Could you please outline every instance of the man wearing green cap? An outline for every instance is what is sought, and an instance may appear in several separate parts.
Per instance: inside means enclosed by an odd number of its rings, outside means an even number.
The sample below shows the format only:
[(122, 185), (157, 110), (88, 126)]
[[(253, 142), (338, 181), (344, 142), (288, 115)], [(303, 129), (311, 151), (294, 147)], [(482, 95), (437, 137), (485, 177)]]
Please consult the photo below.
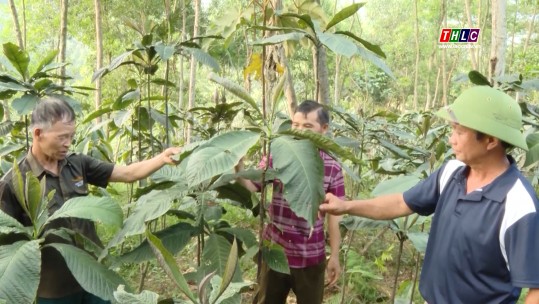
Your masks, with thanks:
[(453, 104), (442, 109), (435, 114), (450, 122), (453, 130), (449, 140), (456, 159), (449, 161), (427, 178), (404, 193), (386, 195), (367, 200), (343, 201), (330, 194), (326, 195), (325, 203), (320, 205), (320, 211), (332, 214), (352, 214), (374, 219), (391, 219), (412, 214), (430, 215), (434, 213), (419, 288), (427, 303), (517, 303), (522, 288), (529, 288), (525, 303), (539, 303), (539, 201), (532, 186), (516, 167), (514, 159), (505, 152), (514, 146), (527, 150), (526, 142), (521, 130), (522, 113), (517, 102), (501, 91), (485, 86), (479, 86), (464, 91)]

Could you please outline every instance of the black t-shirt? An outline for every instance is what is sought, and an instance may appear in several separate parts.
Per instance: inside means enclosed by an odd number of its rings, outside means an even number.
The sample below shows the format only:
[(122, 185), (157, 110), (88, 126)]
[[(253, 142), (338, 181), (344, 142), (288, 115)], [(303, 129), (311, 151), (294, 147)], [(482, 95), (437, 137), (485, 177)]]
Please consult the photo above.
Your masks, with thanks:
[[(112, 163), (107, 163), (85, 155), (75, 154), (70, 154), (63, 160), (59, 162), (59, 176), (44, 169), (29, 152), (26, 157), (18, 164), (24, 180), (27, 172), (31, 171), (40, 181), (44, 176), (46, 180), (46, 192), (55, 191), (53, 198), (49, 203), (49, 215), (53, 214), (70, 198), (88, 195), (88, 184), (106, 188), (114, 167)], [(59, 252), (50, 247), (42, 248), (42, 261), (40, 285), (38, 291), (38, 297), (55, 298), (72, 294), (81, 290), (80, 286), (72, 275)], [(1, 194), (0, 207), (3, 211), (26, 226), (32, 225), (30, 219), (25, 213), (17, 200), (12, 187), (12, 175), (9, 171), (2, 179), (0, 187)], [(62, 218), (54, 221), (48, 225), (46, 229), (65, 227), (82, 234), (97, 244), (101, 245), (93, 222), (86, 220), (74, 218)], [(65, 240), (55, 236), (51, 236), (46, 238), (46, 243), (55, 242), (65, 243)]]

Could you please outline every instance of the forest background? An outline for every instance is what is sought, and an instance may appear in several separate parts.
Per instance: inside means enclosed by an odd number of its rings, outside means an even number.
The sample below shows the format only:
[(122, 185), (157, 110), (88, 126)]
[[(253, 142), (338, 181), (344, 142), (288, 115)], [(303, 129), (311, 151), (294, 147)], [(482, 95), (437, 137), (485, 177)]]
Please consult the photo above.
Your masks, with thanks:
[[(121, 303), (163, 303), (173, 298), (192, 303), (248, 303), (256, 286), (256, 252), (260, 250), (264, 259), (274, 261), (272, 268), (287, 269), (281, 249), (257, 241), (263, 223), (268, 220), (263, 216), (270, 190), (253, 196), (234, 183), (234, 165), (245, 156), (247, 168), (245, 177), (258, 180), (279, 177), (299, 197), (316, 200), (321, 193), (301, 193), (306, 184), (319, 183), (320, 175), (310, 169), (319, 165), (311, 152), (317, 147), (333, 152), (345, 166), (347, 194), (352, 199), (405, 190), (452, 156), (446, 140), (449, 128), (432, 116), (432, 111), (451, 102), (464, 89), (473, 84), (492, 85), (508, 92), (521, 103), (530, 152), (512, 151), (533, 184), (537, 187), (539, 79), (539, 37), (536, 0), (383, 1), (265, 0), (150, 0), (146, 1), (78, 0), (0, 0), (0, 40), (4, 55), (0, 59), (0, 170), (3, 176), (28, 151), (28, 116), (41, 96), (66, 98), (78, 111), (77, 135), (72, 150), (120, 164), (148, 158), (171, 145), (184, 146), (180, 166), (162, 169), (145, 182), (129, 185), (110, 185), (106, 190), (92, 189), (92, 195), (68, 213), (100, 221), (99, 233), (107, 243), (106, 250), (92, 249), (101, 265), (80, 270), (85, 289)], [(417, 291), (417, 281), (431, 218), (412, 216), (392, 221), (373, 221), (347, 216), (343, 222), (342, 277), (337, 286), (326, 291), (326, 303), (424, 302)], [(39, 259), (39, 232), (27, 237), (33, 248), (1, 243), (0, 266), (0, 298), (32, 303), (35, 292), (36, 264)], [(296, 105), (304, 99), (315, 99), (331, 107), (333, 119), (329, 138), (288, 131), (289, 119)], [(480, 28), (479, 40), (474, 43), (440, 43), (442, 28)], [(290, 156), (291, 170), (255, 169), (259, 159), (269, 151)], [(3, 218), (0, 236), (24, 232)], [(311, 220), (314, 212), (300, 201), (293, 211)], [(89, 206), (112, 206), (108, 213), (89, 215)], [(86, 258), (62, 247), (74, 264)], [(16, 282), (24, 288), (16, 294), (1, 282)], [(25, 195), (40, 191), (27, 187)], [(96, 273), (106, 279), (93, 281)], [(127, 289), (116, 289), (120, 281)]]

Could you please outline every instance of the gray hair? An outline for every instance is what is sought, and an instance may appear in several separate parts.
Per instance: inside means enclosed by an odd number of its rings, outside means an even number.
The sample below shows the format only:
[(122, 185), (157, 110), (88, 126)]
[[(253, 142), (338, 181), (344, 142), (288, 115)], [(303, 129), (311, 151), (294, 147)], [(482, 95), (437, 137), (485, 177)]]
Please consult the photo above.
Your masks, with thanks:
[(76, 117), (73, 108), (65, 101), (61, 99), (52, 97), (47, 97), (39, 100), (37, 104), (32, 113), (30, 126), (31, 130), (38, 128), (46, 129), (50, 127), (55, 123), (59, 121), (69, 123), (74, 122)]

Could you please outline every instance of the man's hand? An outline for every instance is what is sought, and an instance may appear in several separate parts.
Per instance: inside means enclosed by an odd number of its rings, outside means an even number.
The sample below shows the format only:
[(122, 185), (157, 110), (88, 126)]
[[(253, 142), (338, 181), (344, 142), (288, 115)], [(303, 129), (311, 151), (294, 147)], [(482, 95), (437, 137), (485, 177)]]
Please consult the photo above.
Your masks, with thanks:
[(326, 271), (327, 281), (327, 286), (331, 287), (332, 286), (337, 282), (339, 278), (341, 273), (341, 269), (338, 256), (335, 256), (331, 255), (327, 263)]
[(177, 161), (176, 161), (171, 157), (181, 152), (181, 148), (177, 147), (170, 147), (163, 151), (161, 154), (162, 159), (166, 164), (173, 165), (177, 164)]
[(335, 215), (340, 215), (346, 213), (346, 204), (345, 202), (334, 195), (330, 193), (327, 193), (324, 201), (319, 207), (319, 211), (323, 213), (329, 213)]

